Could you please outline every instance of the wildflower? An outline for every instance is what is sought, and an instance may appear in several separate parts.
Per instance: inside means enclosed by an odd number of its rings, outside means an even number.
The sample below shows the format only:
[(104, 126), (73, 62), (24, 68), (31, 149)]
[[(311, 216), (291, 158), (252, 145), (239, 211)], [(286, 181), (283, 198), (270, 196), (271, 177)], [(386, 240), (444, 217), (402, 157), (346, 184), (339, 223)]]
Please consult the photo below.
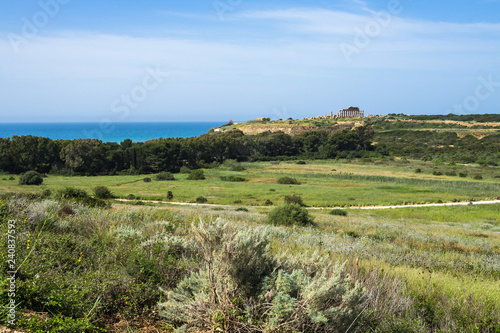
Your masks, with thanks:
[(40, 277), (39, 274), (36, 274), (35, 277), (36, 278), (38, 279)]

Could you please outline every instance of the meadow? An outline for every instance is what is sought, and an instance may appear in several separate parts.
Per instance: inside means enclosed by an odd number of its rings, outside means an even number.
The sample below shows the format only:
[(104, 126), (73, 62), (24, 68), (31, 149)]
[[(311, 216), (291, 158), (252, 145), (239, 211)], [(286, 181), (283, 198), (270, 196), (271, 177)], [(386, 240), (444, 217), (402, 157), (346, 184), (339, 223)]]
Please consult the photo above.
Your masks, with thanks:
[[(500, 332), (500, 204), (445, 207), (407, 207), (398, 209), (360, 210), (360, 206), (493, 199), (500, 194), (499, 168), (474, 165), (451, 165), (399, 159), (360, 159), (349, 161), (332, 160), (240, 163), (232, 160), (211, 169), (203, 169), (206, 180), (188, 180), (188, 173), (174, 173), (175, 180), (159, 181), (152, 175), (125, 175), (89, 177), (48, 175), (40, 186), (20, 186), (16, 175), (0, 175), (0, 217), (2, 234), (7, 234), (9, 220), (16, 220), (18, 270), (17, 277), (18, 328), (31, 332), (181, 332), (193, 330), (207, 332)], [(301, 196), (314, 225), (300, 227), (271, 224), (269, 212), (283, 203), (286, 195)], [(56, 196), (61, 189), (74, 187), (91, 193), (96, 186), (106, 186), (116, 198), (130, 198), (125, 202), (109, 199), (106, 208), (89, 207), (86, 201)], [(7, 251), (1, 251), (2, 285), (0, 297), (3, 304), (8, 304)], [(200, 195), (211, 205), (179, 206), (169, 202), (195, 202)], [(278, 184), (278, 178), (293, 177), (301, 184)], [(5, 307), (0, 317), (2, 325), (7, 325)], [(240, 177), (246, 181), (228, 181)], [(167, 200), (168, 190), (174, 198)], [(5, 236), (1, 242), (7, 247)]]
[[(298, 165), (296, 161), (240, 163), (233, 161), (211, 169), (204, 169), (206, 180), (188, 180), (188, 174), (177, 173), (174, 181), (156, 181), (154, 175), (129, 175), (92, 177), (48, 175), (41, 186), (33, 188), (19, 185), (15, 176), (9, 181), (10, 175), (0, 176), (0, 191), (4, 192), (35, 191), (40, 193), (47, 190), (53, 191), (65, 187), (75, 187), (91, 192), (95, 186), (107, 186), (117, 198), (147, 200), (167, 200), (167, 193), (171, 190), (174, 202), (195, 202), (199, 196), (203, 196), (212, 204), (259, 206), (271, 202), (275, 205), (282, 204), (286, 195), (300, 195), (306, 205), (317, 207), (392, 205), (411, 203), (428, 203), (495, 199), (500, 193), (500, 169), (496, 167), (486, 167), (459, 165), (438, 165), (428, 162), (401, 160), (380, 160), (362, 159), (349, 162), (337, 160), (317, 161), (308, 161)], [(278, 179), (287, 176), (297, 179), (300, 185), (277, 184)], [(244, 181), (234, 182), (221, 180), (230, 176), (243, 178)], [(235, 165), (239, 166), (242, 171), (231, 171)], [(144, 178), (150, 178), (152, 182), (144, 182)]]

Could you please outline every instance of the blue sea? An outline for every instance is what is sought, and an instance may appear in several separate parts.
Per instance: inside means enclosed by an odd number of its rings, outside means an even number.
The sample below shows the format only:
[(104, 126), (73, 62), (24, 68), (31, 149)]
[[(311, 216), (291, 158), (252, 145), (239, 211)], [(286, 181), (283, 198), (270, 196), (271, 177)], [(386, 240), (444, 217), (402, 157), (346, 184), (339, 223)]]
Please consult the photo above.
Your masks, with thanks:
[(101, 140), (104, 142), (121, 142), (126, 139), (130, 139), (135, 142), (142, 142), (153, 139), (172, 137), (194, 137), (206, 133), (212, 128), (219, 127), (227, 122), (140, 122), (128, 123), (120, 122), (106, 124), (96, 123), (6, 123), (0, 124), (0, 137), (4, 138), (16, 135), (20, 136), (27, 135), (46, 137), (54, 140), (61, 139), (80, 139), (93, 138)]

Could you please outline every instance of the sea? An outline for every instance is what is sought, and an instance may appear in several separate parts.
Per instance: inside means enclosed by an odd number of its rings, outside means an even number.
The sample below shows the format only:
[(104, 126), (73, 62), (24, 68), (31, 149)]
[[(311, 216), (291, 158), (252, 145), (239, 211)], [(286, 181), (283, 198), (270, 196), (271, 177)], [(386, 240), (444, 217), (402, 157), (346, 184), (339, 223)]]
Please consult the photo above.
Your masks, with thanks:
[(0, 124), (0, 138), (6, 138), (15, 135), (19, 136), (28, 135), (44, 137), (55, 140), (60, 139), (83, 139), (92, 138), (101, 140), (104, 142), (115, 142), (120, 143), (126, 139), (130, 139), (134, 142), (144, 142), (152, 139), (173, 137), (178, 138), (195, 137), (208, 132), (212, 128), (216, 128), (228, 122), (219, 121), (221, 122), (124, 122), (102, 123), (6, 123)]

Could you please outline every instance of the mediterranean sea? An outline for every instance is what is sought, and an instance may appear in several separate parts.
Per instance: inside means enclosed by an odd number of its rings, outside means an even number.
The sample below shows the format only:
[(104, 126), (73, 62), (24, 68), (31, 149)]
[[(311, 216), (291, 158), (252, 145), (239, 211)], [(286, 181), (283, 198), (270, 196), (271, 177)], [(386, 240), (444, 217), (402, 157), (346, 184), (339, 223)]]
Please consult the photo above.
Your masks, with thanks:
[(0, 124), (0, 138), (12, 137), (14, 135), (20, 136), (27, 135), (46, 137), (54, 140), (61, 139), (83, 139), (92, 138), (101, 140), (104, 142), (121, 142), (126, 139), (130, 139), (134, 142), (142, 142), (158, 138), (177, 137), (185, 138), (198, 136), (206, 133), (212, 128), (219, 127), (227, 122), (220, 121), (220, 122), (126, 122), (119, 122), (106, 124), (96, 123), (6, 123)]

